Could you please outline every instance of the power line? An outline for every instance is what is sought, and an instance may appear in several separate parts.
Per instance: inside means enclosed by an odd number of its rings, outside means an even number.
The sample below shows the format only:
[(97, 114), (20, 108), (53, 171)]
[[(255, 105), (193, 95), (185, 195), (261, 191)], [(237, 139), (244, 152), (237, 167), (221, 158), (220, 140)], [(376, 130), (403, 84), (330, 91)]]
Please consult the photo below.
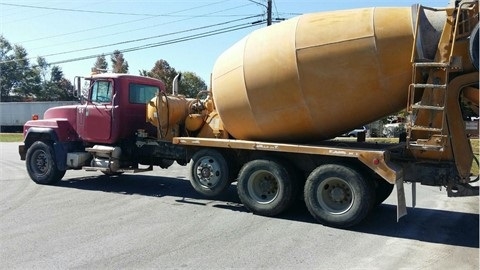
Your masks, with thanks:
[[(162, 46), (198, 39), (244, 29), (258, 25), (260, 21), (252, 23), (241, 24), (208, 31), (182, 37), (170, 39), (169, 40), (132, 47), (120, 50), (122, 53), (129, 52)], [(229, 24), (238, 21), (249, 19), (265, 15), (261, 14), (230, 21), (180, 31), (149, 37), (132, 40), (109, 44), (76, 50), (39, 56), (42, 57), (47, 57), (83, 51), (101, 48), (129, 43), (142, 41), (155, 38), (168, 36), (205, 29), (221, 25)], [(52, 65), (72, 62), (95, 58), (103, 54), (95, 54), (86, 56), (56, 61), (49, 64)], [(175, 13), (183, 12), (184, 11), (209, 6), (214, 4), (226, 2), (231, 0), (223, 0), (225, 1), (220, 1), (197, 7), (190, 8), (174, 12)], [(197, 15), (187, 19), (189, 19), (204, 16), (206, 16), (225, 11), (225, 10), (215, 12), (201, 15)], [(30, 57), (32, 58), (19, 59), (22, 60), (29, 60), (37, 57)], [(256, 4), (260, 4), (258, 2), (248, 0), (248, 1)], [(150, 19), (151, 17), (139, 19), (141, 20)], [(13, 62), (11, 61), (5, 61), (0, 63)], [(140, 29), (150, 28), (148, 26)], [(229, 9), (234, 9), (239, 7), (235, 7)], [(178, 22), (177, 21), (169, 22), (168, 23)], [(178, 20), (179, 21), (186, 20), (186, 19)], [(18, 59), (12, 61), (19, 61)], [(240, 7), (246, 6), (245, 4)], [(116, 23), (115, 26), (120, 24)], [(162, 16), (161, 14), (156, 16)], [(79, 33), (77, 31), (73, 33)]]
[(250, 0), (246, 0), (253, 3), (254, 3), (258, 5), (260, 5), (266, 8), (268, 7), (264, 4), (256, 1)]
[(114, 43), (102, 45), (91, 47), (81, 49), (62, 52), (44, 55), (41, 57), (47, 57), (60, 55), (78, 52), (96, 49), (108, 47), (125, 44), (142, 41), (162, 37), (173, 35), (190, 32), (204, 29), (211, 28), (217, 26), (224, 25), (236, 22), (253, 18), (260, 16), (258, 15), (254, 15), (256, 16), (252, 16), (240, 19), (228, 21), (210, 25), (200, 27), (174, 32), (172, 32), (165, 34), (142, 38), (131, 40)]
[(273, 2), (276, 14), (277, 14), (277, 17), (279, 17), (279, 13), (277, 7), (276, 2)]
[[(216, 35), (255, 26), (258, 25), (255, 23), (246, 23), (242, 24), (231, 26), (183, 37), (178, 38), (165, 41), (138, 46), (125, 49), (121, 50), (121, 52), (127, 52), (160, 46), (176, 43), (187, 41), (204, 37), (207, 37), (211, 35)], [(224, 25), (239, 21), (253, 18), (262, 15), (257, 15), (240, 19), (224, 22), (206, 26), (169, 33), (150, 37), (127, 41), (92, 47), (81, 49), (57, 53), (40, 56), (38, 56), (42, 58), (83, 51), (101, 48), (141, 41), (149, 39), (189, 32), (205, 29), (221, 25)], [(59, 61), (51, 63), (51, 65), (60, 63), (64, 63), (81, 60), (98, 57), (99, 53), (94, 55), (66, 60), (64, 60), (68, 62)], [(19, 61), (31, 60), (38, 57), (29, 57), (31, 58), (16, 59), (4, 61), (0, 62), (1, 63), (5, 63)]]
[[(135, 47), (129, 48), (122, 50), (118, 50), (122, 53), (152, 48), (162, 46), (183, 42), (202, 38), (221, 34), (235, 31), (245, 29), (251, 27), (257, 26), (257, 24), (253, 24), (245, 24), (227, 28), (206, 32), (186, 37), (174, 39), (162, 42), (149, 44)], [(101, 55), (108, 55), (114, 52), (108, 53), (98, 54), (81, 57), (64, 60), (53, 62), (49, 65), (54, 65), (84, 60), (91, 59), (95, 58)]]
[[(133, 32), (147, 29), (174, 23), (185, 21), (196, 18), (200, 17), (204, 17), (206, 15), (211, 15), (239, 8), (246, 6), (247, 5), (240, 5), (242, 6), (237, 6), (230, 8), (204, 14), (200, 15), (196, 15), (189, 18), (182, 19), (153, 25), (134, 29), (126, 31), (124, 30), (120, 32), (112, 33), (106, 35), (102, 35), (90, 37), (85, 39), (77, 40), (66, 42), (60, 43), (56, 43), (52, 45), (34, 48), (35, 49), (40, 49), (54, 47), (61, 45), (69, 44), (72, 43), (76, 43), (82, 41), (90, 40), (95, 39), (107, 37), (116, 35), (129, 33)], [(246, 16), (263, 16), (261, 15), (243, 15)], [(73, 33), (75, 33), (75, 34), (80, 32), (78, 31)], [(84, 31), (83, 29), (82, 32)]]
[(264, 7), (265, 9), (266, 7), (266, 12), (265, 12), (267, 16), (267, 26), (270, 26), (272, 23), (272, 4), (273, 0), (267, 0), (267, 5), (264, 4), (256, 1), (250, 0), (246, 0), (248, 1)]
[[(3, 20), (2, 24), (8, 24), (16, 22), (28, 20), (30, 21), (33, 19), (47, 16), (53, 14), (60, 12), (58, 11), (53, 11), (45, 13), (41, 13), (37, 15), (26, 15), (25, 13), (25, 9), (23, 8), (10, 8), (16, 10), (21, 9), (22, 11), (17, 12), (13, 13), (14, 16), (19, 13), (23, 14), (21, 15), (25, 15), (28, 16), (23, 18), (12, 20), (14, 21), (10, 20), (9, 21)], [(95, 0), (95, 5), (97, 6), (102, 3), (111, 1), (113, 0)], [(12, 16), (12, 13), (5, 15), (3, 12), (2, 17), (4, 17), (4, 18)], [(46, 1), (43, 1), (43, 2), (39, 2), (40, 4), (44, 2)], [(84, 4), (80, 5), (84, 7)], [(32, 4), (36, 4), (38, 3), (34, 3)]]
[(173, 16), (175, 15), (166, 14), (162, 15), (156, 14), (149, 14), (133, 13), (115, 12), (103, 11), (91, 10), (73, 9), (63, 8), (47, 7), (28, 5), (18, 4), (0, 3), (0, 5), (26, 8), (39, 9), (48, 10), (63, 11), (72, 12), (89, 13), (100, 14), (117, 15), (138, 16), (146, 16), (150, 17), (165, 16)]
[(41, 38), (34, 39), (20, 42), (21, 43), (25, 43), (35, 41), (43, 40), (51, 38), (59, 37), (68, 35), (77, 34), (83, 32), (105, 28), (136, 22), (145, 20), (157, 17), (165, 17), (170, 16), (173, 14), (179, 13), (192, 10), (210, 6), (230, 1), (232, 0), (222, 0), (224, 1), (219, 1), (212, 3), (207, 4), (188, 8), (168, 13), (163, 14), (159, 14), (145, 18), (127, 21), (126, 22), (111, 24), (109, 25), (96, 27), (77, 31), (49, 36)]
[[(67, 33), (58, 34), (50, 36), (39, 38), (24, 41), (18, 42), (22, 44), (26, 43), (39, 41), (47, 39), (61, 37), (76, 34), (105, 28), (118, 26), (146, 20), (150, 19), (155, 18), (155, 17), (146, 17), (148, 18), (144, 18), (127, 21), (119, 23), (117, 23), (101, 26), (75, 31)], [(220, 1), (199, 6), (189, 8), (164, 14), (158, 15), (156, 17), (160, 17), (167, 15), (183, 12), (210, 6), (216, 4), (227, 2), (232, 0), (222, 0), (224, 1)], [(242, 5), (234, 8), (226, 9), (224, 9), (220, 11), (212, 13), (208, 13), (208, 14), (212, 14), (221, 12), (229, 10), (246, 6), (247, 5)], [(179, 21), (186, 20), (184, 19), (180, 20), (177, 20)]]

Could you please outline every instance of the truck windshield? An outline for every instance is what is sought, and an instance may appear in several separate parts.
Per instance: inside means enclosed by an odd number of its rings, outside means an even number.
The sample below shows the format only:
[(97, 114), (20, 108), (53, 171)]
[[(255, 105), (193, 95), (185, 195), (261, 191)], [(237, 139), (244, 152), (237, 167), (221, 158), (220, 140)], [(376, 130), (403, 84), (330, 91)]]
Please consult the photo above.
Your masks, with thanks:
[(111, 101), (111, 97), (113, 90), (112, 83), (109, 81), (95, 81), (95, 82), (92, 89), (91, 101), (95, 103), (110, 103)]
[(155, 97), (159, 90), (160, 89), (156, 86), (146, 85), (131, 83), (129, 87), (129, 101), (130, 103), (139, 104), (145, 104), (149, 101)]

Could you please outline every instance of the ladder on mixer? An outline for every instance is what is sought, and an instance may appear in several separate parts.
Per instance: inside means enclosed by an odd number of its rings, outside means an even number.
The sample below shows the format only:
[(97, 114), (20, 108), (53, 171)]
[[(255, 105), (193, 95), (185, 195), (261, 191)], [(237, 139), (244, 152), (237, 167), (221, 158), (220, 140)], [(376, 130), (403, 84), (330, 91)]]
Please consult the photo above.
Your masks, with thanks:
[[(416, 46), (420, 33), (420, 10), (418, 10), (417, 22), (415, 28), (414, 44), (412, 54), (412, 82), (408, 88), (407, 112), (409, 116), (406, 129), (407, 133), (407, 147), (411, 149), (418, 149), (426, 151), (444, 151), (449, 136), (447, 127), (445, 127), (446, 119), (446, 111), (449, 77), (450, 72), (455, 72), (458, 64), (458, 58), (452, 55), (456, 39), (465, 35), (470, 27), (469, 22), (461, 19), (462, 11), (463, 7), (467, 6), (472, 3), (462, 3), (458, 9), (453, 24), (446, 23), (445, 27), (451, 27), (448, 30), (445, 28), (439, 43), (435, 60), (423, 59), (417, 59), (417, 57), (422, 58), (423, 53)], [(421, 102), (415, 103), (415, 96), (421, 89), (423, 95)], [(423, 114), (423, 121), (428, 123), (418, 124), (416, 117), (419, 113)], [(420, 6), (420, 9), (423, 8), (433, 11), (445, 11), (445, 9), (440, 9), (428, 8)], [(424, 98), (426, 93), (428, 98)], [(425, 117), (430, 117), (426, 121)], [(411, 137), (415, 135), (414, 139)]]
[[(420, 149), (428, 151), (443, 151), (445, 146), (448, 134), (444, 127), (446, 112), (446, 102), (448, 87), (449, 63), (439, 62), (414, 62), (413, 69), (412, 82), (409, 87), (407, 110), (409, 121), (407, 125), (407, 147), (414, 149)], [(420, 111), (424, 111), (430, 114), (431, 122), (427, 125), (420, 125), (416, 123), (415, 117)], [(418, 90), (422, 90), (423, 95), (425, 91), (429, 91), (432, 102), (428, 105), (424, 99), (419, 103), (415, 103), (415, 97)], [(418, 138), (412, 142), (412, 132), (419, 131), (429, 135), (424, 138)], [(428, 74), (429, 78), (436, 78), (433, 80), (431, 79), (426, 83), (420, 78), (422, 74)]]

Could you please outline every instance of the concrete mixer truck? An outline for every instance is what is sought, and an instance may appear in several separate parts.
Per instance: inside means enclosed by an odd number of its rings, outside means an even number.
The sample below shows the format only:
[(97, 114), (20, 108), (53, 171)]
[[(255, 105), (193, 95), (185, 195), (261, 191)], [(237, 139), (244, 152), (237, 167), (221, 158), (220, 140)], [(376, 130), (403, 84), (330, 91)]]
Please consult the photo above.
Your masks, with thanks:
[[(153, 166), (167, 168), (175, 162), (181, 165), (189, 165), (190, 181), (195, 190), (207, 197), (214, 197), (224, 192), (232, 182), (237, 182), (238, 196), (246, 208), (259, 215), (272, 216), (282, 213), (297, 199), (303, 199), (311, 215), (322, 224), (337, 227), (354, 226), (363, 220), (375, 206), (383, 202), (396, 187), (398, 202), (398, 218), (407, 213), (403, 182), (434, 186), (445, 186), (449, 196), (478, 196), (478, 187), (472, 186), (471, 168), (474, 156), (465, 131), (461, 103), (469, 104), (478, 115), (479, 74), (478, 69), (478, 2), (457, 1), (454, 6), (440, 9), (416, 5), (404, 8), (371, 8), (307, 14), (253, 32), (220, 55), (213, 68), (210, 90), (201, 92), (195, 99), (177, 95), (175, 84), (173, 93), (166, 93), (164, 84), (156, 79), (124, 74), (99, 74), (83, 78), (89, 81), (89, 93), (81, 105), (59, 107), (48, 110), (42, 120), (28, 121), (24, 127), (24, 143), (18, 147), (20, 155), (32, 180), (39, 184), (53, 184), (60, 180), (68, 169), (96, 170), (110, 175), (151, 170)], [(408, 113), (407, 132), (398, 143), (388, 144), (331, 140), (347, 131), (397, 112), (403, 109)]]

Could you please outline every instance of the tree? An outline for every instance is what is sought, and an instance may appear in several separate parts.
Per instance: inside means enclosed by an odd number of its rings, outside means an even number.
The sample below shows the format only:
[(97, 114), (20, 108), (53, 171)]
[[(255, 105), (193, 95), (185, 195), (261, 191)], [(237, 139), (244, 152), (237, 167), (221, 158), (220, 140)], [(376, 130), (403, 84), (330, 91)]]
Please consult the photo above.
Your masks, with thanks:
[(60, 67), (56, 66), (53, 66), (51, 70), (51, 75), (50, 79), (51, 81), (56, 83), (62, 81), (63, 78), (64, 80), (63, 72)]
[(167, 93), (171, 93), (172, 89), (172, 84), (173, 80), (177, 74), (176, 70), (172, 67), (170, 65), (166, 60), (161, 59), (157, 61), (156, 62), (153, 68), (148, 72), (145, 70), (140, 71), (140, 75), (145, 76), (156, 78), (160, 80), (165, 83), (165, 85)]
[(12, 46), (4, 37), (0, 35), (0, 79), (1, 101), (20, 101), (43, 100), (74, 100), (73, 96), (70, 90), (73, 88), (72, 84), (64, 78), (63, 73), (59, 67), (53, 66), (50, 71), (50, 66), (44, 58), (38, 56), (36, 65), (31, 65), (28, 59), (28, 55), (26, 51), (22, 46), (14, 45)]
[(11, 54), (13, 48), (9, 42), (0, 34), (0, 101), (8, 101), (9, 99), (10, 93), (14, 86), (16, 81), (15, 73), (15, 69), (14, 55)]
[(50, 83), (52, 86), (52, 90), (51, 90), (58, 98), (58, 100), (75, 100), (77, 99), (73, 94), (74, 85), (67, 79), (64, 76), (63, 72), (60, 67), (54, 65), (51, 69)]
[(119, 50), (115, 50), (112, 55), (111, 57), (113, 73), (128, 73), (128, 62), (124, 59), (123, 55)]
[(96, 72), (103, 73), (107, 72), (108, 67), (108, 63), (104, 54), (97, 56), (96, 62), (95, 63), (92, 69), (92, 71)]
[[(149, 71), (144, 70), (140, 70), (140, 75), (155, 78), (161, 80), (165, 85), (167, 94), (172, 92), (172, 86), (174, 78), (179, 74), (165, 59), (159, 59), (155, 64), (153, 68)], [(179, 84), (179, 94), (185, 95), (187, 97), (196, 97), (199, 91), (206, 90), (207, 87), (203, 79), (202, 79), (193, 72), (186, 71), (188, 72), (183, 72)]]
[(181, 79), (179, 83), (179, 94), (185, 95), (186, 97), (190, 97), (195, 98), (197, 95), (199, 91), (208, 89), (203, 79), (198, 76), (193, 72), (191, 72), (187, 71), (182, 73)]
[(51, 96), (48, 92), (47, 85), (47, 76), (49, 69), (49, 65), (44, 57), (37, 57), (37, 65), (33, 67), (36, 71), (41, 77), (41, 83), (35, 94), (37, 100), (47, 100)]
[(37, 96), (37, 100), (46, 101), (50, 101), (55, 100), (53, 101), (68, 100), (77, 100), (73, 95), (73, 87), (72, 83), (68, 80), (64, 78), (63, 72), (59, 66), (53, 66), (50, 71), (50, 79), (42, 81), (42, 90)]
[(35, 94), (39, 92), (41, 88), (41, 74), (39, 69), (31, 67), (28, 59), (28, 55), (26, 51), (23, 47), (18, 45), (14, 45), (13, 50), (14, 54), (15, 68), (14, 77), (16, 81), (11, 92), (19, 98), (25, 100), (35, 99)]
[(45, 58), (41, 57), (37, 57), (37, 68), (39, 68), (40, 74), (42, 78), (43, 81), (45, 81), (47, 80), (46, 76), (47, 77), (49, 65), (46, 60)]

